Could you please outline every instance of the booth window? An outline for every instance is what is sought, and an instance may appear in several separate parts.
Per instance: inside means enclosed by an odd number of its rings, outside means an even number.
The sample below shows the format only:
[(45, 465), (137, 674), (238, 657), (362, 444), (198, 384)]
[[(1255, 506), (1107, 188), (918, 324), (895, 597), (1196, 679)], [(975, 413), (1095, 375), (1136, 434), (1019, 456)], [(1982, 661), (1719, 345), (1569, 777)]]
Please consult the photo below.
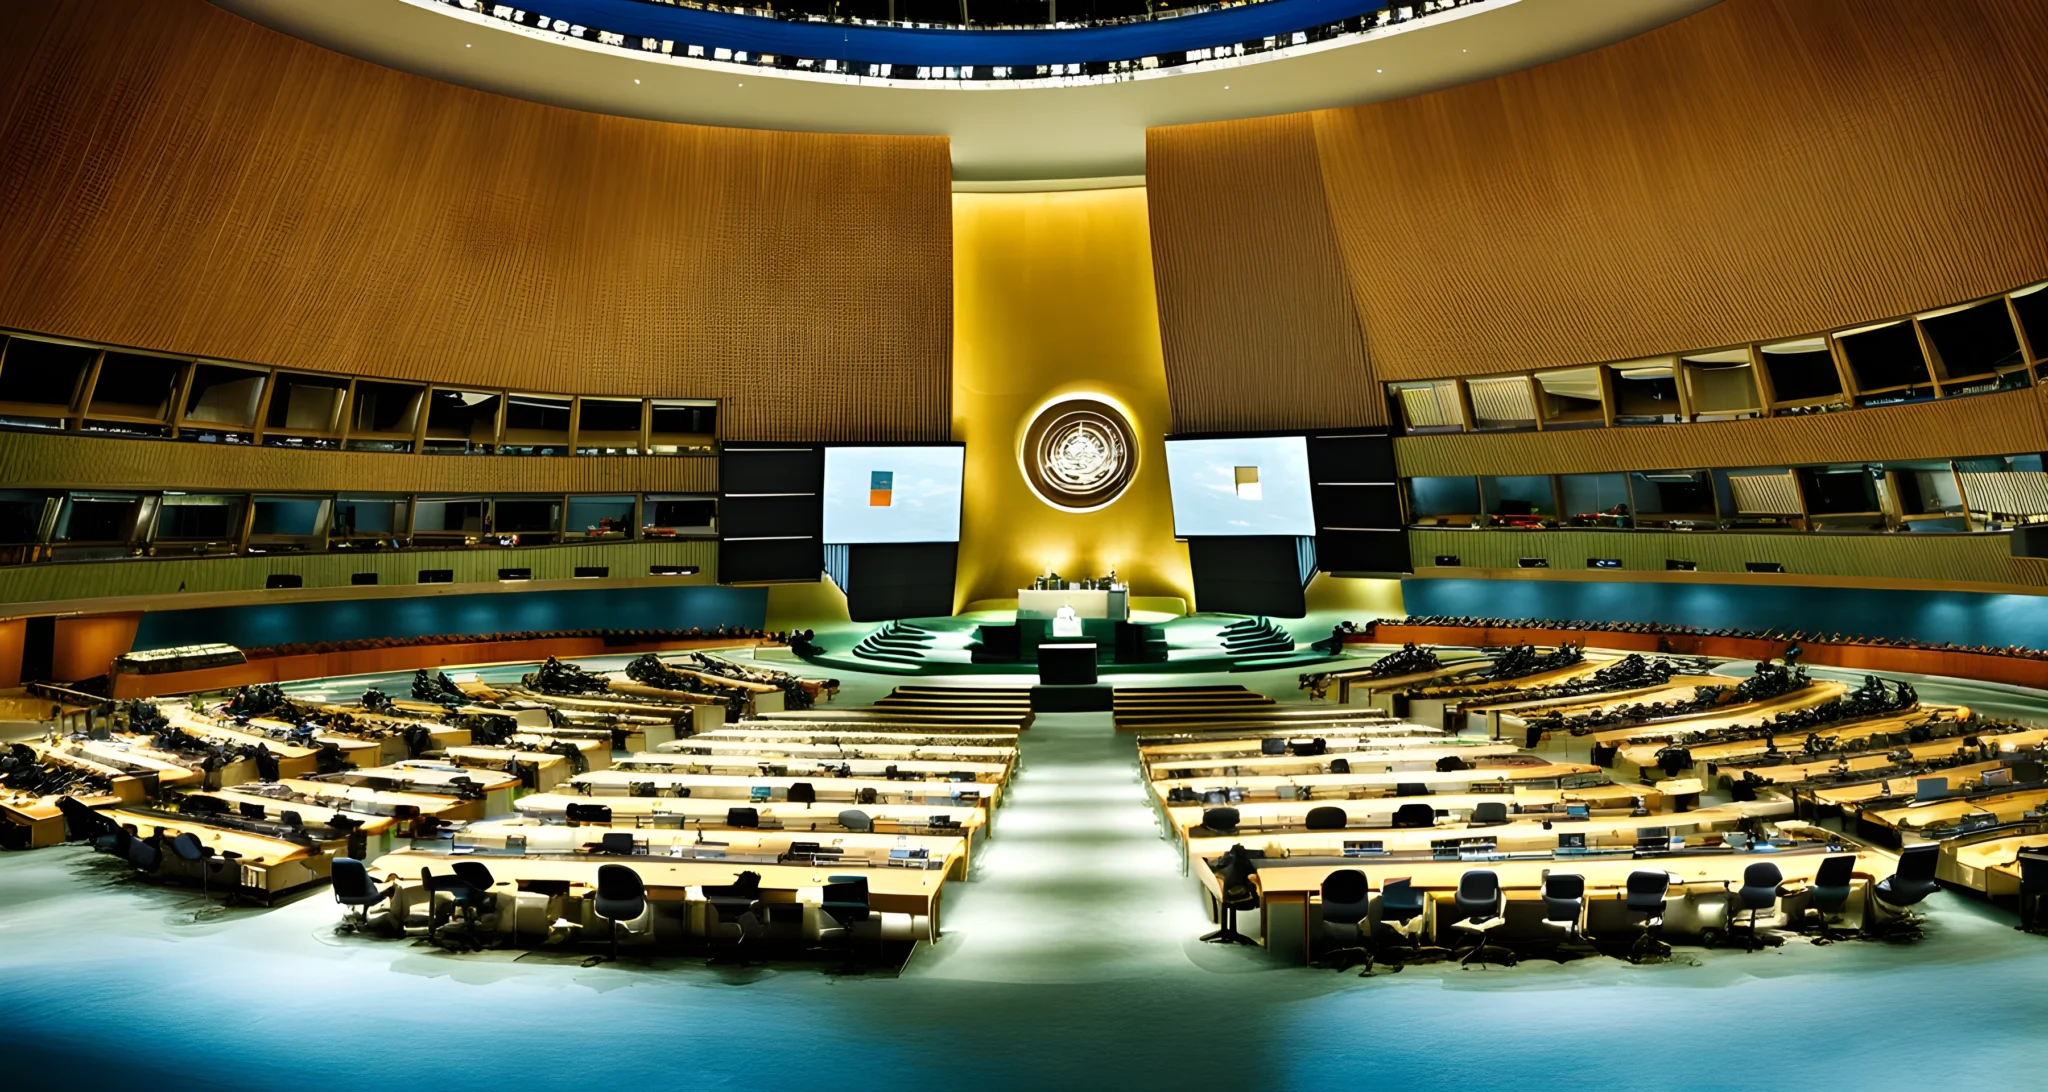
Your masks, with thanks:
[(561, 497), (500, 497), (493, 500), (491, 506), (490, 539), (493, 544), (515, 546), (550, 545), (561, 540), (563, 504)]
[(1825, 338), (1813, 338), (1761, 346), (1758, 351), (1772, 392), (1774, 409), (1799, 410), (1844, 406), (1848, 404), (1834, 356)]
[(11, 336), (0, 347), (0, 426), (61, 429), (76, 407), (83, 386), (99, 353), (96, 349)]
[(46, 525), (53, 517), (62, 500), (62, 494), (44, 491), (0, 490), (0, 564), (17, 565), (39, 560)]
[(1420, 477), (1408, 479), (1411, 520), (1418, 526), (1469, 526), (1475, 524), (1482, 510), (1477, 478), (1468, 476), (1448, 476), (1444, 477)]
[(205, 494), (166, 492), (161, 499), (151, 540), (156, 555), (233, 553), (239, 545), (245, 496), (240, 494)]
[(500, 417), (504, 407), (504, 396), (494, 393), (436, 388), (430, 393), (424, 444), (425, 454), (488, 454), (493, 452), (497, 441)]
[(87, 430), (153, 437), (168, 436), (177, 385), (187, 362), (176, 359), (124, 352), (104, 352), (91, 392), (84, 425)]
[(635, 496), (574, 496), (568, 499), (566, 534), (567, 539), (602, 540), (621, 540), (635, 538)]
[(339, 448), (343, 409), (350, 381), (344, 377), (278, 372), (274, 377), (264, 424), (263, 444), (270, 446), (322, 449)]
[(650, 538), (705, 537), (717, 534), (717, 499), (710, 495), (650, 495), (645, 498), (642, 520), (643, 536)]
[(411, 453), (414, 448), (414, 434), (427, 391), (423, 385), (358, 380), (351, 395), (347, 446), (348, 450), (400, 453)]
[(267, 373), (257, 369), (203, 362), (194, 365), (183, 404), (179, 437), (186, 440), (222, 443), (248, 443), (252, 441), (257, 416), (261, 408)]
[(592, 398), (577, 399), (576, 451), (580, 455), (636, 455), (641, 453), (643, 420), (645, 415), (645, 404), (639, 400)]
[(479, 545), (490, 531), (489, 518), (489, 500), (479, 497), (421, 497), (414, 504), (411, 538), (413, 544), (424, 547)]
[(499, 454), (533, 456), (560, 456), (569, 454), (572, 413), (572, 398), (514, 394), (507, 397), (504, 427), (499, 449)]
[(1501, 526), (1535, 528), (1555, 523), (1557, 509), (1552, 480), (1548, 475), (1523, 475), (1519, 476), (1487, 476), (1479, 479), (1484, 512), (1493, 524)]
[(146, 526), (155, 506), (155, 499), (132, 493), (72, 492), (65, 496), (52, 536), (52, 556), (61, 560), (97, 560), (132, 556), (139, 530)]
[(716, 442), (717, 403), (709, 400), (675, 399), (654, 399), (650, 406), (649, 429), (649, 452), (656, 454), (672, 454), (714, 450)]
[(407, 498), (341, 495), (335, 499), (327, 537), (330, 549), (360, 549), (397, 548), (409, 542), (410, 506)]
[(254, 497), (247, 547), (249, 553), (302, 552), (320, 548), (333, 502), (331, 498), (316, 496), (259, 496)]
[(1616, 473), (1559, 475), (1558, 482), (1564, 524), (1574, 527), (1628, 528), (1634, 525), (1626, 475)]

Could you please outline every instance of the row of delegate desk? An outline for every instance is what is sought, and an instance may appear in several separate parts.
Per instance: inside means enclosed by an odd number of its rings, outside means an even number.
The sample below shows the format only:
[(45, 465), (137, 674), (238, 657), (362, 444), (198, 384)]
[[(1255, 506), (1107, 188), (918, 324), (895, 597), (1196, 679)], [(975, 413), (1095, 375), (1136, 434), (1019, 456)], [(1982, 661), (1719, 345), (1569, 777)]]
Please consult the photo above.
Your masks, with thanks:
[(1802, 919), (1802, 896), (1832, 857), (1831, 873), (1849, 869), (1857, 919), (1871, 912), (1870, 886), (1893, 871), (1894, 857), (1873, 847), (1840, 845), (1839, 836), (1794, 819), (1791, 797), (1777, 792), (1685, 811), (1654, 785), (1612, 784), (1598, 768), (1525, 754), (1487, 737), (1463, 737), (1393, 720), (1385, 708), (1353, 705), (1330, 709), (1320, 722), (1290, 706), (1284, 718), (1247, 718), (1230, 709), (1214, 719), (1185, 708), (1186, 718), (1162, 730), (1140, 730), (1138, 756), (1167, 827), (1201, 885), (1212, 919), (1226, 923), (1224, 875), (1235, 851), (1248, 855), (1260, 909), (1235, 923), (1273, 951), (1306, 960), (1319, 951), (1321, 891), (1334, 873), (1362, 872), (1374, 891), (1397, 879), (1425, 897), (1420, 937), (1445, 943), (1438, 918), (1470, 871), (1486, 869), (1506, 892), (1506, 919), (1496, 937), (1527, 940), (1556, 935), (1539, 923), (1546, 877), (1571, 872), (1585, 881), (1587, 932), (1624, 927), (1619, 898), (1633, 872), (1655, 868), (1669, 885), (1660, 931), (1670, 937), (1714, 937), (1728, 928), (1731, 888), (1740, 886), (1750, 865), (1766, 861), (1779, 867), (1783, 887), (1764, 923)]
[(752, 943), (815, 945), (846, 912), (844, 889), (863, 890), (869, 932), (883, 943), (938, 939), (944, 883), (965, 878), (1017, 761), (1017, 735), (1029, 724), (1029, 706), (951, 688), (865, 709), (787, 711), (676, 738), (652, 750), (614, 756), (609, 767), (582, 772), (547, 791), (520, 796), (514, 816), (466, 824), (444, 848), (398, 850), (372, 862), (369, 881), (392, 892), (383, 907), (386, 924), (430, 930), (452, 913), (449, 887), (458, 864), (492, 881), (477, 897), (487, 908), (477, 919), (483, 939), (522, 943), (610, 939), (615, 926), (596, 914), (595, 896), (605, 866), (629, 868), (645, 891), (645, 914), (616, 928), (627, 947), (668, 949)]

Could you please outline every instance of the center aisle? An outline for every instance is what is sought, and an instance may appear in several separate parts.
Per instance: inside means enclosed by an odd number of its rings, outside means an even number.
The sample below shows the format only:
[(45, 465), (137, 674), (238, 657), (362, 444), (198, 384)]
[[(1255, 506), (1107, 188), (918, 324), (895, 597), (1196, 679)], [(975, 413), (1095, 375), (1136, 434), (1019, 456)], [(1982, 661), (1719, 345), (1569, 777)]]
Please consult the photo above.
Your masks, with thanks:
[(1162, 840), (1135, 763), (1134, 743), (1115, 732), (1108, 713), (1040, 714), (1020, 739), (1022, 769), (996, 818), (994, 838), (978, 859), (974, 883), (949, 887), (942, 942), (918, 953), (904, 977), (950, 978), (986, 982), (1074, 982), (1127, 978), (1187, 969), (1187, 945), (1207, 929), (1198, 899), (1171, 845)]

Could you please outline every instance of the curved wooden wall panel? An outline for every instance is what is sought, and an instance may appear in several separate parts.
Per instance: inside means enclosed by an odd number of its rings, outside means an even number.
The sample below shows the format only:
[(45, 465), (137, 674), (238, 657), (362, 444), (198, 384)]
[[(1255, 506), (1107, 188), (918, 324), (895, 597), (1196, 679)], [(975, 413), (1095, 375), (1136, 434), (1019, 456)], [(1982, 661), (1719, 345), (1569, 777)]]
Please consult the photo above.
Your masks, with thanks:
[(605, 394), (722, 398), (722, 434), (749, 439), (944, 439), (950, 431), (950, 160), (946, 138), (804, 134), (677, 125), (576, 112), (455, 87), (333, 54), (194, 0), (9, 0), (0, 18), (0, 324), (165, 351), (394, 378)]
[[(1486, 576), (1480, 569), (1506, 570), (1519, 579), (1642, 580), (1713, 583), (1716, 575), (1747, 583), (1853, 583), (1857, 586), (1932, 587), (1969, 586), (1976, 591), (1998, 590), (2039, 594), (2048, 590), (2048, 566), (2012, 558), (2007, 535), (1732, 533), (1677, 533), (1564, 530), (1535, 532), (1415, 530), (1409, 532), (1411, 556), (1420, 576), (1459, 578)], [(1749, 561), (1782, 563), (1786, 574), (1750, 574), (1745, 567)], [(1696, 561), (1699, 570), (1692, 573), (1666, 573), (1665, 561), (1672, 558)], [(1624, 570), (1587, 570), (1587, 558), (1620, 558)], [(1520, 569), (1519, 558), (1544, 557), (1552, 566), (1546, 570)], [(1434, 567), (1438, 555), (1458, 556), (1459, 567)]]
[(73, 435), (0, 432), (0, 479), (15, 487), (220, 489), (229, 491), (334, 492), (357, 490), (401, 492), (599, 493), (714, 492), (718, 486), (716, 456), (578, 456), (574, 457), (432, 456), (362, 452), (338, 452), (121, 439)]
[(1595, 473), (1625, 470), (1729, 468), (2015, 454), (2048, 451), (2048, 422), (2044, 422), (2043, 393), (2037, 388), (1906, 405), (1852, 410), (1804, 416), (1678, 425), (1602, 428), (1540, 432), (1491, 432), (1405, 436), (1394, 440), (1397, 465), (1404, 476)]
[(1377, 391), (1328, 213), (1309, 115), (1296, 115), (1148, 130), (1147, 179), (1159, 313), (1176, 432), (1325, 427), (1385, 423), (1385, 401)]
[[(1730, 0), (1630, 40), (1538, 68), (1409, 99), (1319, 112), (1313, 122), (1331, 212), (1376, 370), (1382, 379), (1408, 379), (1612, 360), (1795, 335), (1991, 295), (2048, 274), (2048, 4), (2033, 0)], [(1262, 134), (1247, 126), (1233, 140), (1253, 147)]]

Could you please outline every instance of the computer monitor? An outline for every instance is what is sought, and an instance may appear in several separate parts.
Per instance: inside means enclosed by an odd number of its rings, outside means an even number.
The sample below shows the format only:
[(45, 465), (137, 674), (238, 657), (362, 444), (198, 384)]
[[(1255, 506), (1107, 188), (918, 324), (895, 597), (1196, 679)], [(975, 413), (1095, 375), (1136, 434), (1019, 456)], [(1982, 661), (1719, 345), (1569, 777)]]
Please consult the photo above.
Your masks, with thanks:
[(1379, 840), (1345, 840), (1343, 844), (1343, 855), (1347, 857), (1355, 857), (1381, 854), (1385, 852), (1383, 842)]
[(2008, 768), (1998, 768), (1984, 771), (1980, 777), (1980, 782), (1983, 787), (1988, 788), (2010, 786), (2013, 782), (2012, 770)]
[(1590, 819), (1590, 806), (1585, 804), (1568, 804), (1566, 810), (1566, 818), (1571, 819)]
[(1645, 827), (1638, 830), (1637, 845), (1639, 849), (1653, 849), (1660, 850), (1669, 848), (1671, 840), (1671, 833), (1668, 827)]
[(1583, 850), (1587, 848), (1587, 835), (1583, 832), (1572, 832), (1557, 835), (1557, 845), (1560, 850)]
[(1947, 795), (1948, 791), (1948, 780), (1944, 777), (1916, 779), (1915, 801), (1937, 800)]
[(1431, 845), (1433, 855), (1441, 857), (1450, 857), (1455, 858), (1459, 852), (1463, 840), (1454, 838), (1432, 840)]

